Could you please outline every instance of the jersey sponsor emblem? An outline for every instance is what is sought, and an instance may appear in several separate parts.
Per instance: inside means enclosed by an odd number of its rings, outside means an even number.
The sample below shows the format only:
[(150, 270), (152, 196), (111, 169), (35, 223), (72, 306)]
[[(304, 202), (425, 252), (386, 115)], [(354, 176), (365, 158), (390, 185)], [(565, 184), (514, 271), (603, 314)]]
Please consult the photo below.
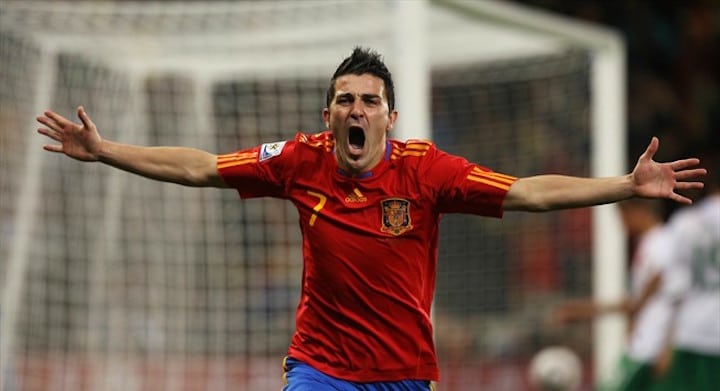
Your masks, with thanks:
[(362, 194), (359, 189), (355, 188), (349, 195), (345, 197), (345, 202), (348, 203), (362, 203), (367, 202), (367, 197)]
[(259, 161), (263, 161), (276, 156), (280, 155), (287, 141), (280, 141), (282, 142), (266, 143), (261, 145)]
[(410, 215), (410, 202), (404, 199), (396, 198), (390, 198), (381, 201), (382, 217), (382, 221), (381, 232), (388, 233), (398, 236), (413, 228)]

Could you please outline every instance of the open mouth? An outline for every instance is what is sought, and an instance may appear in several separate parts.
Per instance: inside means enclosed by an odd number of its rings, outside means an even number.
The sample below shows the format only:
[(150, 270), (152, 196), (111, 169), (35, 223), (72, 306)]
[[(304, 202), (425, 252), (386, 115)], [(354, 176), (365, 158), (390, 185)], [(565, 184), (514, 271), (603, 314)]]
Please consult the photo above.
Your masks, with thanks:
[(365, 135), (364, 131), (361, 127), (355, 126), (349, 127), (349, 144), (351, 149), (360, 150), (363, 148), (365, 140)]

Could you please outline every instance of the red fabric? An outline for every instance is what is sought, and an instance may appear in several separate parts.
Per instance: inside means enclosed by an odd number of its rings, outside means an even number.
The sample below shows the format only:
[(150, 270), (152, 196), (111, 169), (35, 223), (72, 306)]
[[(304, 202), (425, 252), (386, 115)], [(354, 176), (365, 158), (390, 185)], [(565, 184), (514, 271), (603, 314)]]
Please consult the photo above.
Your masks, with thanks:
[(301, 297), (296, 316), (297, 329), (289, 346), (289, 355), (331, 376), (352, 381), (439, 380), (439, 374), (430, 319), (430, 311), (435, 285), (439, 217), (444, 212), (460, 212), (501, 217), (503, 200), (514, 178), (502, 175), (496, 176), (487, 169), (440, 151), (431, 143), (423, 141), (403, 143), (390, 139), (385, 160), (364, 176), (352, 178), (339, 171), (332, 151), (334, 142), (330, 132), (308, 136), (299, 132), (294, 141), (288, 141), (278, 155), (264, 159), (262, 146), (218, 157), (218, 170), (227, 184), (237, 189), (241, 197), (274, 196), (288, 199), (297, 206), (303, 237), (304, 266)]

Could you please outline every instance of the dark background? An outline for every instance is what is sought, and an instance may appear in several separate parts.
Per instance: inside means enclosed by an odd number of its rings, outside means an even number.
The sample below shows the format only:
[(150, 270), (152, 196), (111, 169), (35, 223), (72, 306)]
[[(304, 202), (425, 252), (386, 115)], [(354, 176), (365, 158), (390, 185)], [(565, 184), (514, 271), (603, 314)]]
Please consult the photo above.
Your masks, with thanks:
[[(666, 161), (701, 154), (720, 155), (720, 1), (714, 0), (607, 1), (599, 0), (522, 0), (517, 2), (613, 28), (621, 33), (626, 41), (628, 73), (627, 119), (628, 129), (628, 164), (633, 166), (652, 136), (658, 136), (662, 143), (656, 159)], [(666, 214), (670, 214), (677, 205), (668, 201)]]

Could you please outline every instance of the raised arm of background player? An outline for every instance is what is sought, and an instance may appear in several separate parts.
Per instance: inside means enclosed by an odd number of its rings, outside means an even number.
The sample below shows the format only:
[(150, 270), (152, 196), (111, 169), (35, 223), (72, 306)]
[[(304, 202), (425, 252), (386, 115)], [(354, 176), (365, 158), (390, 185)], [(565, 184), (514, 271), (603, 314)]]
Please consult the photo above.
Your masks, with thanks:
[[(647, 149), (640, 157), (633, 171), (626, 175), (604, 178), (585, 178), (560, 175), (541, 175), (518, 179), (511, 187), (502, 206), (506, 210), (541, 211), (589, 206), (614, 202), (632, 197), (659, 198), (668, 198), (681, 203), (689, 204), (693, 201), (675, 192), (681, 190), (703, 188), (703, 183), (690, 180), (705, 175), (706, 169), (694, 168), (700, 160), (693, 158), (661, 163), (652, 160), (659, 146), (658, 138), (653, 138)], [(61, 144), (44, 145), (44, 150), (60, 153), (81, 161), (94, 162), (98, 161), (120, 169), (152, 179), (189, 186), (204, 187), (226, 187), (217, 170), (216, 161), (217, 155), (197, 149), (182, 147), (146, 147), (118, 143), (102, 139), (95, 125), (82, 107), (78, 107), (77, 114), (81, 122), (77, 124), (50, 110), (37, 117), (37, 121), (46, 126), (37, 131)]]

